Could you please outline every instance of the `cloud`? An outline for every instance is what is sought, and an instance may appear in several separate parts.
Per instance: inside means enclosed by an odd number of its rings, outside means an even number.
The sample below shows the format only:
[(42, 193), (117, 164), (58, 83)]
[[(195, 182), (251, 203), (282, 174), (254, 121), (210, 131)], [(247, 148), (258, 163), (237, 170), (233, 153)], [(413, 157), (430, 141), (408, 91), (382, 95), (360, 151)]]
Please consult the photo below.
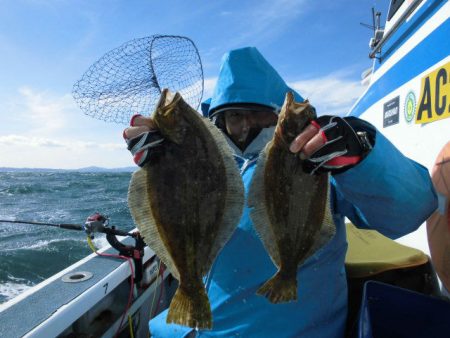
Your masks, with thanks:
[(366, 87), (362, 85), (359, 81), (352, 80), (345, 77), (345, 74), (339, 73), (323, 76), (325, 77), (295, 81), (288, 84), (305, 98), (309, 99), (311, 103), (315, 106), (320, 116), (321, 115), (328, 114), (339, 115), (343, 115), (347, 113), (352, 106), (361, 95)]
[(78, 141), (75, 141), (71, 142), (66, 146), (72, 149), (95, 149), (112, 150), (110, 151), (119, 150), (124, 150), (126, 149), (126, 145), (123, 141), (123, 143), (104, 143), (90, 142)]
[(15, 146), (38, 147), (65, 147), (65, 144), (58, 141), (53, 140), (44, 138), (34, 137), (28, 137), (21, 135), (11, 134), (13, 135), (0, 136), (0, 144), (10, 146)]
[(70, 94), (58, 95), (54, 92), (34, 89), (24, 85), (17, 91), (17, 95), (8, 97), (3, 106), (4, 110), (1, 114), (0, 135), (0, 166), (26, 167), (77, 168), (92, 165), (112, 167), (122, 166), (130, 161), (130, 156), (121, 136), (123, 127), (115, 124), (106, 124), (102, 121), (92, 119), (84, 115), (76, 105)]
[(27, 122), (32, 124), (31, 132), (39, 134), (46, 134), (54, 132), (67, 126), (67, 111), (73, 111), (75, 106), (71, 95), (67, 94), (62, 96), (58, 96), (45, 92), (38, 92), (29, 87), (22, 87), (18, 90), (21, 97), (22, 106), (22, 110), (21, 114), (25, 116)]
[[(197, 95), (201, 86), (200, 82), (195, 82), (194, 84), (181, 90), (180, 93), (183, 97), (192, 107), (197, 108), (197, 107), (193, 106), (198, 102), (199, 95)], [(201, 98), (201, 102), (211, 97), (214, 89), (215, 84), (217, 80), (217, 77), (213, 77), (209, 78), (204, 78), (203, 83), (203, 94)], [(198, 109), (201, 109), (199, 104)]]
[(116, 150), (123, 150), (127, 147), (122, 143), (104, 143), (90, 142), (74, 140), (62, 140), (38, 137), (30, 137), (14, 134), (9, 135), (0, 136), (0, 145), (11, 146), (27, 147), (40, 148), (65, 148), (71, 151), (83, 149), (93, 149)]
[(205, 78), (204, 81), (204, 91), (203, 100), (204, 100), (211, 97), (213, 93), (214, 88), (217, 81), (217, 77), (211, 77), (209, 78)]

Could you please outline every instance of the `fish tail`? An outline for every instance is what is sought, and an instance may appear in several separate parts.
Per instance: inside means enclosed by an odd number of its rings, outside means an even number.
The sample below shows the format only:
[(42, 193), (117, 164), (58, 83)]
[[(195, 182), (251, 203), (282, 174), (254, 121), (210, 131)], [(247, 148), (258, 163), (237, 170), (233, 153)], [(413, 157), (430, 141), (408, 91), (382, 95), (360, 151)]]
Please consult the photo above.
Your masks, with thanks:
[(209, 300), (204, 287), (200, 287), (194, 292), (188, 292), (179, 287), (176, 291), (169, 308), (167, 319), (167, 323), (174, 323), (194, 328), (205, 329), (212, 329), (212, 315)]
[(272, 303), (279, 303), (292, 301), (297, 300), (297, 284), (296, 273), (291, 276), (287, 276), (279, 270), (273, 277), (266, 282), (257, 290), (257, 294), (264, 296)]

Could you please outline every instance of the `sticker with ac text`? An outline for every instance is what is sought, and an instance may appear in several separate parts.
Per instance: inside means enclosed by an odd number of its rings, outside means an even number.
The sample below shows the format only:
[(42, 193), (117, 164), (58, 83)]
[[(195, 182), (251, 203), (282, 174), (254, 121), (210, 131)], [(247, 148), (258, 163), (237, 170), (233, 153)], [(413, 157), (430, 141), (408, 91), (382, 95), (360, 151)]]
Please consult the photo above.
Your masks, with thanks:
[(415, 123), (420, 124), (432, 122), (450, 117), (450, 62), (449, 62), (431, 72), (422, 78), (421, 83), (420, 97), (417, 104)]

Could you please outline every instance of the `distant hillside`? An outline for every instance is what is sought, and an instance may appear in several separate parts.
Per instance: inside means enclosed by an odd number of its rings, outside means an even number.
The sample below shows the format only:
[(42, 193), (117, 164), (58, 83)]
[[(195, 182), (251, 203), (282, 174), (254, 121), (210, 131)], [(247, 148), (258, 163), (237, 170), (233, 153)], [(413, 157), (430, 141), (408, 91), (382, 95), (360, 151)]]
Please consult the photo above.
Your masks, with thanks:
[(0, 172), (133, 172), (138, 168), (135, 166), (131, 167), (113, 168), (105, 168), (93, 166), (83, 168), (75, 169), (67, 169), (45, 168), (18, 168), (4, 167), (0, 167)]

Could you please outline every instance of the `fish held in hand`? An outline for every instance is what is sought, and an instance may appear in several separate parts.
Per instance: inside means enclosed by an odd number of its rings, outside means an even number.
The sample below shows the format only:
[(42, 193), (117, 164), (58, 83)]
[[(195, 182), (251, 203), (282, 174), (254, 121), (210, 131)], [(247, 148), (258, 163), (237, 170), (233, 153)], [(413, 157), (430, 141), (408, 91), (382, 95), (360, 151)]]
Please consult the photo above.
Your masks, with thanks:
[(310, 175), (303, 170), (303, 161), (298, 154), (290, 153), (289, 146), (295, 138), (316, 116), (314, 108), (306, 101), (302, 103), (295, 102), (292, 92), (288, 92), (280, 114), (273, 138), (266, 146), (260, 155), (250, 188), (248, 205), (252, 207), (251, 215), (255, 228), (272, 260), (278, 269), (277, 273), (257, 290), (257, 294), (264, 295), (273, 303), (287, 302), (297, 300), (297, 269), (309, 257), (327, 242), (335, 233), (335, 227), (329, 208), (329, 179), (328, 174)]
[(128, 200), (131, 213), (144, 240), (155, 252), (179, 281), (179, 285), (169, 307), (167, 322), (198, 328), (212, 328), (212, 317), (210, 303), (201, 277), (205, 276), (219, 252), (231, 236), (241, 216), (244, 203), (244, 189), (237, 166), (232, 156), (229, 146), (220, 131), (208, 120), (204, 118), (184, 101), (179, 93), (171, 94), (168, 90), (164, 90), (153, 116), (153, 121), (165, 139), (157, 159), (148, 163), (133, 174), (129, 187)]

